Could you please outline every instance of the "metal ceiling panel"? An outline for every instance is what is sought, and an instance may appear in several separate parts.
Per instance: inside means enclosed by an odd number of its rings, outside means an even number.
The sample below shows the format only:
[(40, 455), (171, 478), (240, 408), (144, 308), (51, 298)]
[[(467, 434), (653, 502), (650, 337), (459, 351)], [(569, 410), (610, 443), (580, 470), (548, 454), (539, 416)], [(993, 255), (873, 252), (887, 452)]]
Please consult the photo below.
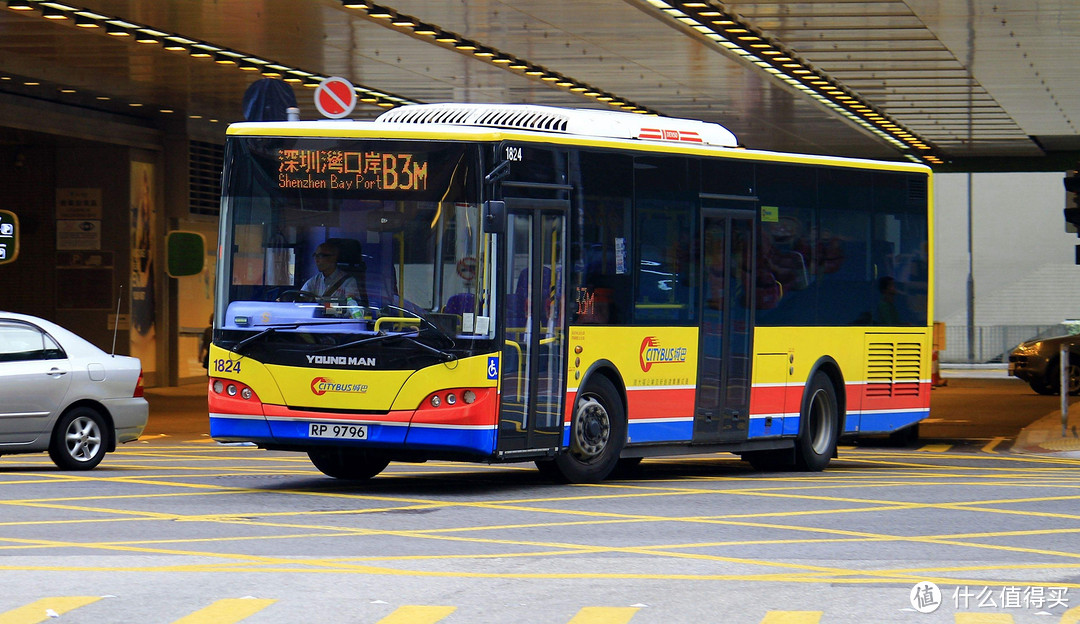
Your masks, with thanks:
[[(1075, 145), (1080, 121), (1080, 85), (1066, 60), (1080, 50), (1080, 4), (1072, 0), (1035, 0), (1023, 4), (979, 0), (753, 0), (710, 3), (729, 12), (937, 148), (947, 157), (1034, 156)], [(757, 148), (876, 157), (899, 157), (895, 147), (773, 76), (727, 52), (687, 26), (670, 20), (649, 0), (387, 0), (385, 6), (661, 114), (719, 122), (732, 129), (744, 144)], [(518, 102), (607, 109), (602, 102), (428, 39), (330, 0), (84, 0), (70, 6), (321, 75), (340, 75), (364, 87), (411, 101)], [(240, 119), (243, 92), (261, 74), (103, 33), (104, 29), (79, 27), (0, 7), (0, 92), (148, 118), (162, 115), (195, 116), (224, 123)], [(305, 117), (315, 117), (310, 88), (294, 88)], [(364, 104), (353, 116), (372, 117), (384, 109)]]

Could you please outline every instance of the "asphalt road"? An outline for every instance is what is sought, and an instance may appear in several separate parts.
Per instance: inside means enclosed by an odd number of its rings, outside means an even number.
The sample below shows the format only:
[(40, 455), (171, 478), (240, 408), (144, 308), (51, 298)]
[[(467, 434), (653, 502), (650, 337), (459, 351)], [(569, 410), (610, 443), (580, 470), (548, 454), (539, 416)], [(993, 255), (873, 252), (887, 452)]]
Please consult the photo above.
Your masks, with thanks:
[(924, 425), (923, 440), (907, 448), (866, 445), (844, 448), (824, 473), (758, 473), (731, 455), (646, 459), (636, 474), (594, 485), (551, 485), (529, 464), (492, 466), (450, 463), (396, 464), (367, 484), (324, 478), (303, 455), (219, 445), (206, 437), (205, 400), (197, 388), (150, 390), (152, 420), (145, 437), (110, 454), (96, 471), (60, 472), (43, 454), (0, 458), (0, 624), (53, 621), (92, 623), (257, 624), (298, 622), (620, 624), (724, 622), (737, 624), (994, 623), (1080, 623), (1080, 458), (1072, 453), (1009, 453), (1008, 437), (1057, 406), (1055, 397), (1039, 397), (1013, 379), (955, 381), (933, 391), (933, 421)]
[(1014, 378), (949, 378), (947, 386), (934, 388), (931, 394), (931, 416), (920, 424), (920, 438), (963, 439), (983, 440), (998, 437), (1015, 438), (1024, 427), (1054, 411), (1060, 409), (1060, 397), (1039, 395), (1032, 391), (1028, 385)]
[(634, 477), (586, 486), (552, 486), (529, 466), (490, 466), (444, 463), (394, 464), (375, 480), (359, 485), (321, 476), (302, 455), (160, 439), (126, 446), (90, 473), (60, 473), (42, 456), (5, 457), (0, 464), (0, 623), (51, 621), (49, 610), (69, 623), (295, 623), (299, 622), (619, 624), (724, 623), (770, 624), (971, 623), (1075, 623), (1080, 609), (1080, 460), (1046, 455), (847, 448), (824, 473), (758, 473), (729, 455), (646, 460)]

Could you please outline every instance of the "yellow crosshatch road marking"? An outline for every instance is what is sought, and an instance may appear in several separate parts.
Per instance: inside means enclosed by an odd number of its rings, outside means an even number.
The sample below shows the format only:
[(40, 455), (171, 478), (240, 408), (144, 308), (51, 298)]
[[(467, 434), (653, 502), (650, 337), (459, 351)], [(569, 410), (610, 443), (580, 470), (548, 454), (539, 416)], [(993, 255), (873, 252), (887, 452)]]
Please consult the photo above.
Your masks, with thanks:
[(951, 449), (953, 445), (947, 444), (928, 444), (923, 446), (918, 449), (921, 453), (922, 452), (945, 453)]
[(229, 624), (240, 621), (262, 610), (276, 602), (276, 600), (268, 599), (243, 598), (241, 599), (225, 599), (219, 600), (208, 606), (180, 619), (175, 621), (174, 624)]
[(101, 597), (93, 596), (72, 596), (68, 597), (56, 597), (44, 598), (18, 608), (0, 614), (0, 624), (35, 624), (48, 621), (52, 618), (60, 616), (72, 610), (98, 601)]
[(1070, 609), (1063, 613), (1058, 623), (1059, 624), (1076, 624), (1080, 623), (1080, 606), (1077, 606)]
[(818, 624), (822, 616), (823, 612), (819, 611), (769, 611), (761, 621), (760, 624)]
[(1013, 618), (1010, 614), (996, 613), (986, 613), (973, 612), (969, 613), (956, 613), (953, 620), (957, 624), (1014, 624)]
[(568, 624), (627, 624), (639, 609), (634, 607), (583, 607)]
[(431, 606), (405, 605), (397, 609), (388, 616), (380, 620), (377, 624), (431, 624), (441, 620), (455, 611), (457, 607), (445, 606)]
[[(71, 537), (61, 541), (42, 533), (0, 532), (0, 552), (20, 554), (13, 562), (0, 559), (0, 574), (8, 570), (214, 573), (248, 572), (502, 579), (658, 579), (673, 582), (740, 580), (761, 583), (847, 584), (916, 583), (1002, 585), (1029, 584), (1047, 565), (1027, 559), (995, 562), (992, 550), (1055, 558), (1050, 565), (1070, 579), (1080, 567), (1080, 550), (1075, 547), (1080, 517), (1080, 461), (1063, 457), (969, 454), (961, 458), (917, 451), (850, 451), (825, 473), (779, 476), (752, 473), (724, 457), (649, 459), (650, 478), (580, 486), (532, 488), (526, 476), (510, 490), (478, 484), (477, 479), (510, 483), (532, 467), (430, 464), (423, 468), (396, 465), (364, 488), (313, 479), (318, 474), (303, 455), (256, 454), (245, 449), (164, 447), (115, 452), (106, 468), (89, 474), (3, 471), (0, 526), (39, 530), (46, 524), (110, 527), (110, 532), (60, 533)], [(830, 542), (871, 551), (877, 543), (940, 545), (990, 553), (982, 565), (959, 566), (953, 561), (933, 561), (922, 568), (846, 567), (784, 557), (737, 556), (739, 547), (767, 544), (811, 545)], [(912, 534), (895, 531), (889, 523), (859, 524), (859, 514), (901, 514), (925, 509), (989, 516), (1033, 517), (1021, 530), (934, 534), (932, 526)], [(332, 540), (378, 536), (434, 544), (434, 549), (415, 548), (410, 555), (375, 552), (344, 558), (337, 552), (291, 557), (259, 554), (273, 551), (218, 546), (310, 538)], [(568, 569), (543, 574), (527, 564), (567, 556), (613, 553), (650, 558), (661, 564), (682, 559), (689, 567), (682, 573), (671, 573), (645, 565), (636, 571)], [(365, 514), (428, 510), (480, 511), (490, 523), (474, 522), (466, 512), (450, 523), (389, 525), (366, 520)], [(633, 540), (639, 528), (666, 524), (674, 529), (699, 525), (721, 528), (727, 539), (693, 538), (671, 544)], [(101, 566), (97, 557), (35, 558), (34, 550), (66, 549), (91, 553), (154, 555)], [(560, 539), (554, 529), (584, 524), (626, 532), (631, 537), (616, 545), (568, 532)], [(682, 497), (736, 502), (695, 508), (714, 510), (712, 516), (670, 513), (663, 502)], [(185, 533), (136, 531), (134, 539), (117, 530), (126, 522), (153, 526), (184, 521)], [(432, 493), (459, 475), (465, 487), (485, 489), (485, 498)], [(248, 495), (302, 498), (322, 504), (248, 506)], [(979, 488), (977, 493), (945, 499), (934, 494), (943, 486)], [(83, 486), (104, 483), (126, 486), (108, 499)], [(60, 514), (39, 513), (22, 522), (18, 510), (60, 510)], [(1008, 581), (983, 578), (985, 572), (1013, 572)], [(642, 513), (635, 501), (653, 502), (657, 511)], [(775, 617), (800, 617), (803, 612), (776, 612)], [(1061, 536), (1055, 540), (1022, 540), (1041, 535)], [(194, 523), (204, 523), (216, 531), (202, 532)], [(460, 561), (428, 568), (425, 562)], [(1043, 509), (1024, 505), (1050, 503)], [(758, 504), (769, 497), (778, 504)], [(1080, 588), (1076, 581), (1061, 586)]]

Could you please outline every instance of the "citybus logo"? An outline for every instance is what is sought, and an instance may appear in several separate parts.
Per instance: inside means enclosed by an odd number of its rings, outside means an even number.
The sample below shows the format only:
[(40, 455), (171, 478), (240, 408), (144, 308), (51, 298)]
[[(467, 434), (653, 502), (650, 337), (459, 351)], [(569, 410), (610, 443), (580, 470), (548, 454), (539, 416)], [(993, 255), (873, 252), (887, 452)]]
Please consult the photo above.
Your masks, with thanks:
[(325, 377), (316, 377), (311, 382), (311, 390), (316, 396), (321, 396), (329, 392), (334, 393), (366, 393), (369, 387), (364, 384), (347, 384), (337, 383)]
[(687, 349), (684, 347), (662, 347), (658, 338), (654, 336), (649, 336), (644, 338), (641, 344), (639, 355), (641, 369), (647, 373), (654, 364), (675, 363), (683, 363), (686, 361)]

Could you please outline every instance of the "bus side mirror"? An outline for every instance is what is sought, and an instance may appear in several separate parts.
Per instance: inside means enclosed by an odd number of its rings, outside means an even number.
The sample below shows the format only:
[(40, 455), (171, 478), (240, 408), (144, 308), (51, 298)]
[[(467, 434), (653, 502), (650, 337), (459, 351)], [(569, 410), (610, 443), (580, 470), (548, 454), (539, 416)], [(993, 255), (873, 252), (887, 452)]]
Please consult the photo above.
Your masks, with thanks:
[(502, 234), (505, 230), (505, 221), (506, 215), (505, 206), (505, 202), (492, 200), (483, 202), (483, 220), (484, 230), (489, 233), (496, 234)]
[(167, 274), (171, 277), (180, 277), (200, 274), (204, 269), (205, 249), (205, 239), (201, 233), (186, 231), (173, 231), (166, 234), (167, 262)]

